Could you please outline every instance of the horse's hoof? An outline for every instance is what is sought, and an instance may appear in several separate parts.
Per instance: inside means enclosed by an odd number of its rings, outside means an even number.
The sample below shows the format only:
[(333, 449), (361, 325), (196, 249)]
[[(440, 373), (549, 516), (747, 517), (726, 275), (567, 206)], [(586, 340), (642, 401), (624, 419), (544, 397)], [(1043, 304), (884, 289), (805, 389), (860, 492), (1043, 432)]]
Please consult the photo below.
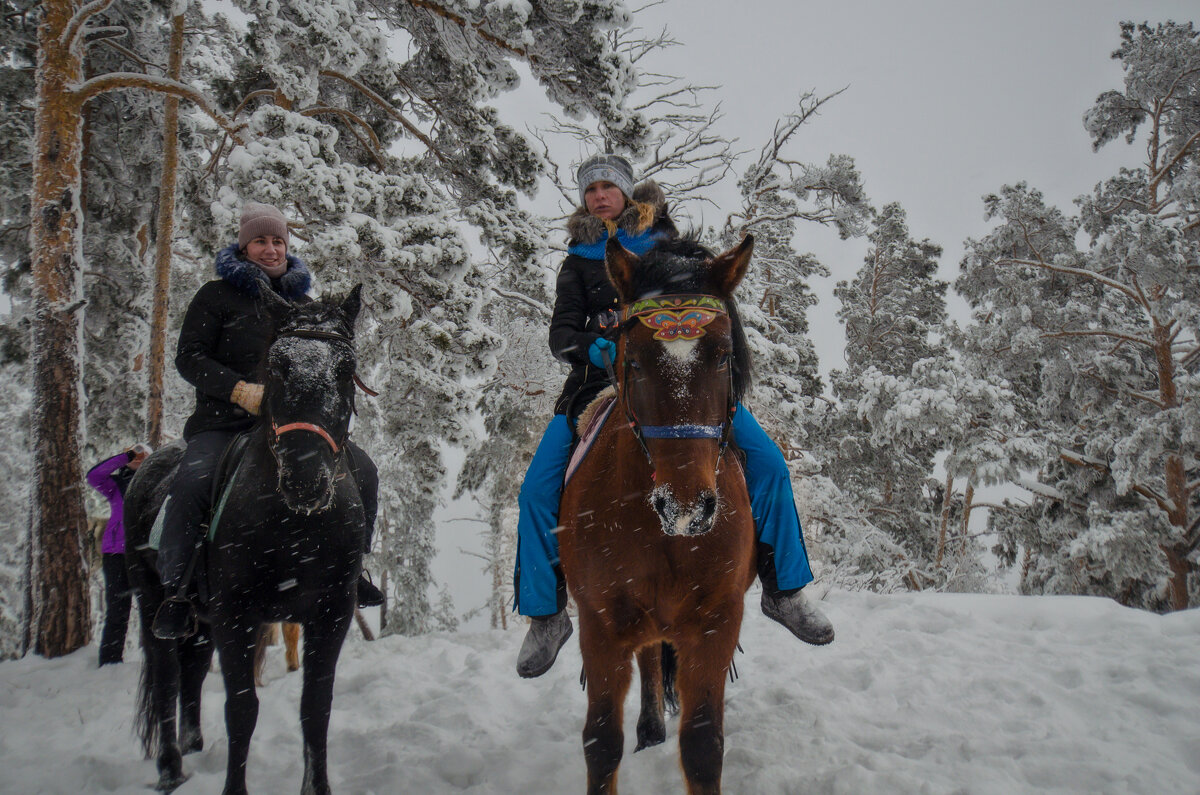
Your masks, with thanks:
[(204, 742), (202, 734), (198, 731), (193, 732), (181, 732), (180, 743), (181, 751), (183, 755), (202, 751), (204, 747)]
[(169, 793), (172, 792), (188, 780), (189, 776), (183, 773), (176, 775), (171, 775), (163, 774), (154, 788), (156, 791)]
[(666, 738), (664, 726), (660, 725), (646, 730), (639, 726), (637, 733), (638, 742), (634, 750), (635, 753), (644, 749), (649, 748), (664, 743)]

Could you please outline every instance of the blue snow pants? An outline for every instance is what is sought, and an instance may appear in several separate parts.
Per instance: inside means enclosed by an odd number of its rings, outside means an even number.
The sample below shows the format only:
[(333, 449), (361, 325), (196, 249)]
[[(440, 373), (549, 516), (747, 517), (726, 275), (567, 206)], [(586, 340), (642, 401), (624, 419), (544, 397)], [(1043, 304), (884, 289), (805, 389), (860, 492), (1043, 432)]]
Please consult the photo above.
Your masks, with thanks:
[[(519, 496), (518, 542), (515, 581), (516, 608), (524, 616), (547, 616), (560, 610), (557, 567), (559, 563), (557, 535), (559, 503), (572, 440), (572, 430), (566, 415), (555, 415), (548, 426), (527, 471)], [(777, 585), (780, 590), (801, 588), (813, 580), (785, 460), (780, 450), (767, 435), (748, 410), (739, 404), (733, 420), (733, 439), (746, 455), (745, 474), (758, 541), (773, 548)]]

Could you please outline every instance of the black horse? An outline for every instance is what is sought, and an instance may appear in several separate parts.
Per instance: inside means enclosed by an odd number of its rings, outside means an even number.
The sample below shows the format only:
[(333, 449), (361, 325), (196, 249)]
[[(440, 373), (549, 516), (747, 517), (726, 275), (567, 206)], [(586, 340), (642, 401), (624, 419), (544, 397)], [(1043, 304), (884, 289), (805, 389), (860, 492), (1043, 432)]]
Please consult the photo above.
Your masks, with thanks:
[[(206, 572), (199, 586), (208, 596), (204, 616), (219, 655), (226, 692), (225, 717), (230, 749), (224, 793), (246, 793), (245, 768), (258, 710), (253, 671), (256, 633), (263, 622), (288, 621), (302, 624), (304, 632), (304, 677), (301, 708), (305, 769), (302, 793), (327, 793), (326, 742), (336, 664), (354, 611), (366, 521), (362, 500), (347, 456), (347, 437), (354, 406), (355, 373), (354, 324), (360, 308), (360, 285), (343, 300), (294, 305), (265, 292), (278, 330), (261, 368), (264, 390), (260, 420), (252, 431), (206, 548)], [(128, 548), (140, 550), (129, 562), (141, 612), (144, 659), (138, 705), (138, 731), (148, 755), (157, 755), (160, 790), (171, 791), (184, 781), (181, 754), (201, 749), (200, 688), (214, 648), (204, 630), (181, 642), (155, 639), (149, 629), (164, 595), (147, 545), (153, 523), (183, 450), (179, 444), (163, 448), (146, 461), (129, 487), (125, 503)], [(176, 735), (176, 698), (181, 706), (180, 728)]]

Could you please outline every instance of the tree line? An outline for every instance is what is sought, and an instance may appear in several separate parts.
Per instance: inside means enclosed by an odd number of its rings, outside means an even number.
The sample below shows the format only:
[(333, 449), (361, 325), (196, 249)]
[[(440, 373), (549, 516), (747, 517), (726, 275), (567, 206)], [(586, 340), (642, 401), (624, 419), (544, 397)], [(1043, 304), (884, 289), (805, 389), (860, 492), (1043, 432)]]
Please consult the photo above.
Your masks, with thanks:
[[(0, 544), (0, 640), (6, 653), (63, 654), (87, 643), (90, 633), (82, 462), (143, 438), (158, 442), (178, 433), (191, 393), (164, 359), (188, 297), (205, 279), (245, 200), (269, 201), (283, 207), (324, 292), (366, 285), (359, 372), (381, 395), (361, 405), (355, 434), (381, 465), (381, 509), (374, 557), (387, 578), (389, 631), (420, 632), (455, 622), (448, 597), (432, 599), (433, 514), (446, 477), (445, 446), (469, 451), (457, 489), (477, 496), (487, 521), (484, 567), (494, 586), (488, 608), (495, 626), (505, 622), (518, 487), (560, 377), (542, 342), (557, 254), (553, 220), (524, 209), (539, 183), (573, 196), (556, 140), (625, 152), (680, 201), (699, 201), (716, 182), (736, 179), (743, 203), (703, 236), (715, 246), (755, 233), (757, 265), (739, 294), (757, 363), (755, 408), (788, 456), (827, 578), (848, 587), (977, 590), (988, 584), (981, 542), (969, 529), (972, 511), (984, 510), (1002, 562), (1018, 566), (1025, 593), (1099, 593), (1148, 610), (1182, 609), (1197, 598), (1197, 323), (1200, 46), (1191, 24), (1123, 25), (1117, 52), (1126, 84), (1100, 96), (1084, 121), (1096, 147), (1118, 140), (1144, 145), (1145, 157), (1081, 197), (1076, 216), (1051, 207), (1028, 185), (1005, 186), (984, 201), (994, 231), (970, 244), (953, 286), (936, 277), (941, 248), (911, 235), (902, 205), (873, 207), (851, 156), (802, 163), (790, 155), (806, 123), (837, 96), (805, 93), (752, 153), (722, 135), (714, 89), (668, 80), (644, 66), (670, 34), (645, 35), (615, 0), (553, 0), (524, 4), (431, 0), (282, 0), (268, 19), (253, 0), (236, 0), (227, 16), (182, 0), (3, 1), (0, 79), (0, 256), (10, 308), (0, 325), (1, 454), (12, 472), (0, 506), (11, 520)], [(847, 337), (846, 366), (823, 381), (809, 336), (810, 284), (828, 268), (794, 244), (805, 224), (822, 224), (870, 243), (862, 269), (835, 291)], [(532, 131), (502, 119), (494, 100), (519, 82), (518, 66), (534, 77), (563, 117)], [(1031, 497), (991, 504), (976, 499), (977, 489), (1003, 483), (1021, 484)], [(972, 307), (969, 323), (948, 321), (945, 296), (951, 287)]]

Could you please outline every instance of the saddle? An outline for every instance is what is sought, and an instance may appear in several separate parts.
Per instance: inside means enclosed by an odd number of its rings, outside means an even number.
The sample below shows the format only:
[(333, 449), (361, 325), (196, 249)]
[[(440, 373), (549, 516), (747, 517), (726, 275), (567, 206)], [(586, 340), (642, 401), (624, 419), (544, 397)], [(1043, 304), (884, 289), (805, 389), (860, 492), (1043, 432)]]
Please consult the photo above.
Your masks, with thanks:
[(568, 483), (590, 450), (616, 403), (616, 393), (614, 388), (610, 386), (599, 393), (580, 415), (575, 427), (576, 437), (564, 478), (564, 486)]
[[(246, 431), (235, 436), (228, 444), (219, 459), (213, 479), (211, 502), (213, 507), (202, 535), (204, 542), (197, 551), (193, 559), (189, 590), (199, 604), (203, 605), (208, 601), (207, 564), (207, 549), (215, 534), (235, 473), (245, 454), (249, 441), (250, 432)], [(148, 541), (149, 549), (159, 550), (165, 517), (166, 500), (157, 513)]]

